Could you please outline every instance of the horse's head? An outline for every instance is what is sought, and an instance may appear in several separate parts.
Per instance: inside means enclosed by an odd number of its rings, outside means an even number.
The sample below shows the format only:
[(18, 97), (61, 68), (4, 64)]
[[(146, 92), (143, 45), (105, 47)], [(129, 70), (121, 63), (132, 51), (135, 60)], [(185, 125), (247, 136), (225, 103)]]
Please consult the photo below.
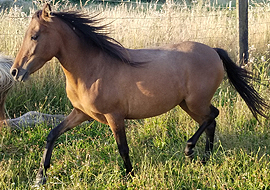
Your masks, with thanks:
[(39, 69), (48, 61), (54, 57), (57, 53), (59, 47), (54, 43), (58, 41), (56, 32), (54, 30), (50, 29), (50, 25), (52, 22), (53, 17), (51, 12), (51, 8), (49, 4), (45, 4), (45, 5), (42, 11), (37, 11), (32, 18), (27, 30), (24, 38), (23, 43), (17, 55), (13, 65), (10, 70), (11, 75), (13, 76), (15, 80), (20, 81), (25, 81), (29, 76), (29, 75), (33, 73)]

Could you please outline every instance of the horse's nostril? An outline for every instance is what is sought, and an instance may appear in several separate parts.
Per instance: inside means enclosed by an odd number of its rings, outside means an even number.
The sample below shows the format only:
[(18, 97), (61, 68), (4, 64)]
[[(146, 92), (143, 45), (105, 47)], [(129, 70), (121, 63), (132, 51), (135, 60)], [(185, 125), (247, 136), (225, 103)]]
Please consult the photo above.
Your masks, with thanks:
[(18, 69), (14, 68), (13, 70), (12, 68), (11, 75), (14, 77), (16, 77), (18, 73)]

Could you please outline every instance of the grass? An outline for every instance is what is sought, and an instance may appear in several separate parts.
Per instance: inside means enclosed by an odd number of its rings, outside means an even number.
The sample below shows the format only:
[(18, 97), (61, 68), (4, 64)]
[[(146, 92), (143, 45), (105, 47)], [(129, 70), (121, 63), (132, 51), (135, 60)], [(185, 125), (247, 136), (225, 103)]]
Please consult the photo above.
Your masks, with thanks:
[[(52, 156), (51, 167), (48, 171), (48, 181), (46, 185), (40, 187), (40, 189), (270, 189), (270, 120), (260, 118), (260, 122), (256, 121), (241, 98), (237, 94), (225, 78), (213, 99), (213, 103), (220, 111), (215, 139), (214, 151), (206, 165), (200, 164), (204, 149), (204, 134), (200, 139), (195, 149), (196, 157), (192, 163), (186, 160), (183, 153), (186, 141), (191, 137), (198, 128), (196, 123), (178, 107), (158, 117), (147, 119), (126, 121), (127, 133), (131, 159), (135, 170), (135, 177), (131, 180), (127, 180), (124, 176), (123, 162), (118, 152), (114, 138), (108, 126), (96, 122), (85, 123), (66, 133), (58, 139)], [(111, 25), (113, 31), (111, 36), (119, 41), (128, 48), (141, 48), (179, 41), (188, 40), (194, 40), (202, 42), (214, 47), (221, 47), (229, 51), (230, 55), (236, 60), (237, 54), (237, 37), (236, 12), (210, 7), (195, 6), (189, 9), (171, 4), (164, 5), (162, 9), (155, 8), (155, 4), (145, 5), (139, 4), (135, 7), (121, 5), (112, 7), (96, 5), (91, 8), (84, 7), (83, 10), (93, 14), (101, 11), (100, 17), (107, 17), (104, 23), (114, 21)], [(43, 123), (38, 125), (17, 130), (3, 127), (0, 137), (0, 189), (31, 189), (42, 156), (47, 135), (53, 126)], [(43, 68), (32, 76), (30, 81), (17, 84), (9, 94), (6, 103), (6, 109), (11, 117), (17, 117), (28, 111), (39, 111), (51, 114), (67, 114), (71, 111), (72, 107), (66, 96), (65, 91), (64, 77), (57, 60), (53, 59)], [(270, 91), (269, 84), (270, 74), (268, 40), (268, 29), (265, 23), (270, 17), (268, 5), (253, 7), (250, 11), (250, 43), (250, 62), (246, 67), (259, 78), (259, 83), (254, 83), (255, 87), (266, 100), (270, 102), (269, 95)], [(22, 9), (17, 7), (9, 11), (0, 13), (0, 50), (9, 56), (15, 56), (22, 41), (23, 35), (29, 21), (28, 14), (22, 12)], [(55, 5), (54, 9), (75, 9), (71, 6)], [(30, 9), (30, 14), (35, 10)]]

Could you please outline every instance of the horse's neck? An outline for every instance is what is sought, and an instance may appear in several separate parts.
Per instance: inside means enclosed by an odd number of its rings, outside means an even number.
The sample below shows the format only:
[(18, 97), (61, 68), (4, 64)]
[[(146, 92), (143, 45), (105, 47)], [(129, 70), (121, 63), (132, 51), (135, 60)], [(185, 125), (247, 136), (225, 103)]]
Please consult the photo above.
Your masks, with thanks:
[(66, 70), (70, 72), (75, 71), (81, 67), (80, 63), (84, 58), (87, 54), (85, 49), (86, 49), (84, 45), (76, 34), (72, 31), (70, 27), (58, 19), (56, 19), (55, 22), (58, 25), (54, 27), (57, 28), (60, 38), (62, 38), (58, 41), (61, 42), (59, 46), (59, 51), (56, 56), (59, 61), (64, 69), (64, 71)]
[(77, 83), (79, 79), (80, 80), (87, 81), (89, 84), (97, 80), (97, 78), (102, 78), (105, 73), (105, 70), (107, 70), (106, 72), (110, 72), (114, 69), (108, 69), (109, 65), (109, 64), (105, 59), (103, 53), (94, 49), (93, 50), (89, 49), (90, 50), (82, 49), (78, 49), (78, 51), (74, 52), (75, 51), (66, 52), (65, 55), (58, 58), (60, 62), (64, 72), (66, 76), (66, 80), (70, 82), (71, 83)]
[(66, 25), (61, 26), (67, 31), (61, 35), (63, 44), (60, 48), (59, 54), (56, 56), (60, 62), (64, 72), (66, 76), (66, 80), (67, 80), (71, 83), (76, 83), (80, 79), (89, 83), (93, 82), (98, 78), (102, 77), (102, 75), (110, 73), (116, 70), (113, 65), (118, 65), (116, 64), (112, 64), (113, 60), (105, 53), (101, 50), (94, 46), (84, 44), (74, 32), (69, 29)]

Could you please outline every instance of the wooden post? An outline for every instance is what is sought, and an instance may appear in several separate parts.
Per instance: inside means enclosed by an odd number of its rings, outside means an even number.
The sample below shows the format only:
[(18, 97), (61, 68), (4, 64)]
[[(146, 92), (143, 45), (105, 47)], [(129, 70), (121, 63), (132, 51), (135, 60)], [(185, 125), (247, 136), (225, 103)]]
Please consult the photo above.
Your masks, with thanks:
[(248, 61), (248, 0), (238, 0), (238, 6), (239, 24), (239, 57), (240, 65), (246, 64)]

